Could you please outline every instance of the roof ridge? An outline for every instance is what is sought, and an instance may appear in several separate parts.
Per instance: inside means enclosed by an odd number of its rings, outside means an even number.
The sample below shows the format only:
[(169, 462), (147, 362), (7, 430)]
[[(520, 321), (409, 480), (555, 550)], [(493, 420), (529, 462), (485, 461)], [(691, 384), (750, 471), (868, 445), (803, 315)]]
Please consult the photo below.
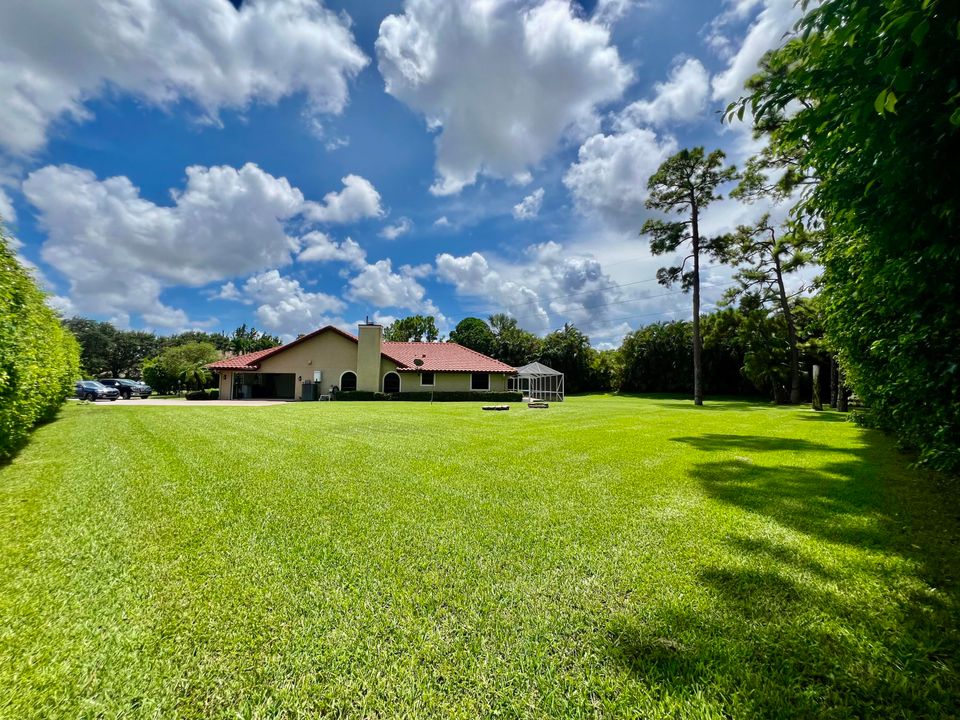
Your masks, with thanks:
[(448, 341), (447, 344), (454, 345), (470, 352), (483, 358), (492, 360), (512, 369), (515, 369), (510, 366), (497, 359), (468, 347), (464, 346), (459, 343), (451, 341)]

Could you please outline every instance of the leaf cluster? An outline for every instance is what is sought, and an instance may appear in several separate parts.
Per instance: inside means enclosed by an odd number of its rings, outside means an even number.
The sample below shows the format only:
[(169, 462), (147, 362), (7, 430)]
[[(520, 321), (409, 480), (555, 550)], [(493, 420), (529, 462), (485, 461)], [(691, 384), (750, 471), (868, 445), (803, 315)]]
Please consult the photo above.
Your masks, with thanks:
[(58, 317), (46, 304), (44, 294), (33, 277), (21, 264), (11, 249), (0, 225), (0, 461), (9, 458), (21, 445), (34, 425), (52, 419), (63, 402), (73, 391), (74, 382), (79, 378), (79, 347), (74, 337), (62, 326)]
[(805, 13), (788, 42), (765, 59), (761, 73), (750, 82), (747, 95), (728, 109), (728, 118), (751, 112), (758, 131), (770, 134), (771, 162), (791, 158), (793, 177), (811, 179), (796, 210), (797, 220), (821, 224), (828, 232), (822, 252), (825, 327), (857, 395), (868, 405), (877, 425), (898, 435), (904, 446), (918, 452), (922, 461), (947, 470), (960, 470), (960, 308), (957, 278), (960, 273), (960, 162), (960, 4), (941, 0), (825, 0), (804, 5)]

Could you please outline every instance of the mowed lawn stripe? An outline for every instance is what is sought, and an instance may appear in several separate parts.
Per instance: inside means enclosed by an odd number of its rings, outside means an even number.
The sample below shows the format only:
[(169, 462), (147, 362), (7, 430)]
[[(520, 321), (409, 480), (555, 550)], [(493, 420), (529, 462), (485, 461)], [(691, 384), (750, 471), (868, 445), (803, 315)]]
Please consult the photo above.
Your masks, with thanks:
[(355, 716), (360, 717), (657, 717), (938, 715), (957, 713), (957, 517), (934, 479), (911, 470), (885, 439), (826, 412), (719, 401), (700, 409), (669, 398), (585, 397), (536, 412), (516, 405), (507, 413), (482, 413), (475, 404), (307, 403), (260, 407), (69, 407), (0, 472), (0, 611), (0, 714), (12, 717), (144, 716), (231, 717)]

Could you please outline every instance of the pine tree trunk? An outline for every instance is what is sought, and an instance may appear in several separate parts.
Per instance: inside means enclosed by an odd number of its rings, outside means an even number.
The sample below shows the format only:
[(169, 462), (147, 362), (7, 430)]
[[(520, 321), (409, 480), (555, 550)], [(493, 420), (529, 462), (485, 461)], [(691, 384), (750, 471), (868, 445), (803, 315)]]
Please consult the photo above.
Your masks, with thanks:
[(800, 404), (800, 369), (798, 343), (796, 328), (785, 289), (782, 271), (778, 254), (773, 251), (773, 257), (781, 307), (787, 327), (790, 347), (790, 368), (791, 382), (789, 400), (790, 404)]
[(691, 220), (693, 260), (693, 316), (692, 320), (693, 332), (694, 395), (694, 403), (698, 406), (703, 406), (702, 368), (701, 364), (702, 350), (702, 341), (700, 329), (700, 285), (699, 262), (699, 245), (698, 210), (695, 200), (692, 204), (692, 215)]
[(812, 409), (816, 411), (821, 411), (823, 408), (821, 400), (820, 387), (820, 367), (818, 364), (814, 364), (812, 368)]
[(836, 409), (837, 407), (837, 398), (838, 394), (837, 389), (837, 367), (835, 358), (832, 354), (830, 357), (830, 375), (829, 382), (830, 400), (829, 404), (831, 408)]

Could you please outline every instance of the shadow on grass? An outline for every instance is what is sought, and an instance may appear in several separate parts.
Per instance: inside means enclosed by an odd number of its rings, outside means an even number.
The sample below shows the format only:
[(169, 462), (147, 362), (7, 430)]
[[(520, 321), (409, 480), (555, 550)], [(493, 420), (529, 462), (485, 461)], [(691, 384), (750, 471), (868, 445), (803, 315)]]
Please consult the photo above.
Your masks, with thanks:
[(706, 397), (702, 406), (696, 406), (693, 402), (692, 396), (688, 394), (662, 393), (625, 393), (617, 392), (606, 396), (611, 398), (652, 400), (664, 408), (697, 411), (723, 412), (768, 409), (776, 406), (767, 399), (759, 397), (731, 396), (710, 396)]
[(794, 451), (804, 451), (848, 454), (849, 450), (841, 448), (835, 448), (819, 443), (797, 438), (790, 438), (716, 433), (709, 433), (703, 435), (671, 438), (671, 441), (687, 444), (698, 450), (709, 452), (736, 450), (754, 452)]
[(12, 442), (6, 451), (6, 455), (0, 454), (0, 469), (10, 465), (30, 443), (34, 434), (37, 430), (58, 420), (62, 415), (62, 406), (47, 417), (41, 418), (22, 435)]
[[(722, 553), (696, 572), (701, 589), (711, 599), (707, 609), (693, 614), (683, 606), (648, 607), (643, 617), (618, 616), (608, 626), (609, 654), (665, 698), (700, 694), (730, 717), (955, 717), (960, 715), (960, 523), (955, 498), (929, 476), (908, 470), (905, 460), (877, 433), (864, 431), (862, 447), (843, 450), (807, 440), (714, 434), (674, 439), (705, 453), (723, 449), (753, 457), (702, 461), (689, 470), (710, 498), (774, 524), (772, 532), (757, 538), (742, 532), (724, 536)], [(772, 465), (763, 456), (784, 450), (816, 456), (820, 464)], [(795, 533), (775, 531), (776, 524)]]
[(835, 423), (851, 422), (851, 414), (832, 410), (826, 410), (820, 411), (811, 411), (796, 415), (799, 418), (806, 421), (811, 421)]

